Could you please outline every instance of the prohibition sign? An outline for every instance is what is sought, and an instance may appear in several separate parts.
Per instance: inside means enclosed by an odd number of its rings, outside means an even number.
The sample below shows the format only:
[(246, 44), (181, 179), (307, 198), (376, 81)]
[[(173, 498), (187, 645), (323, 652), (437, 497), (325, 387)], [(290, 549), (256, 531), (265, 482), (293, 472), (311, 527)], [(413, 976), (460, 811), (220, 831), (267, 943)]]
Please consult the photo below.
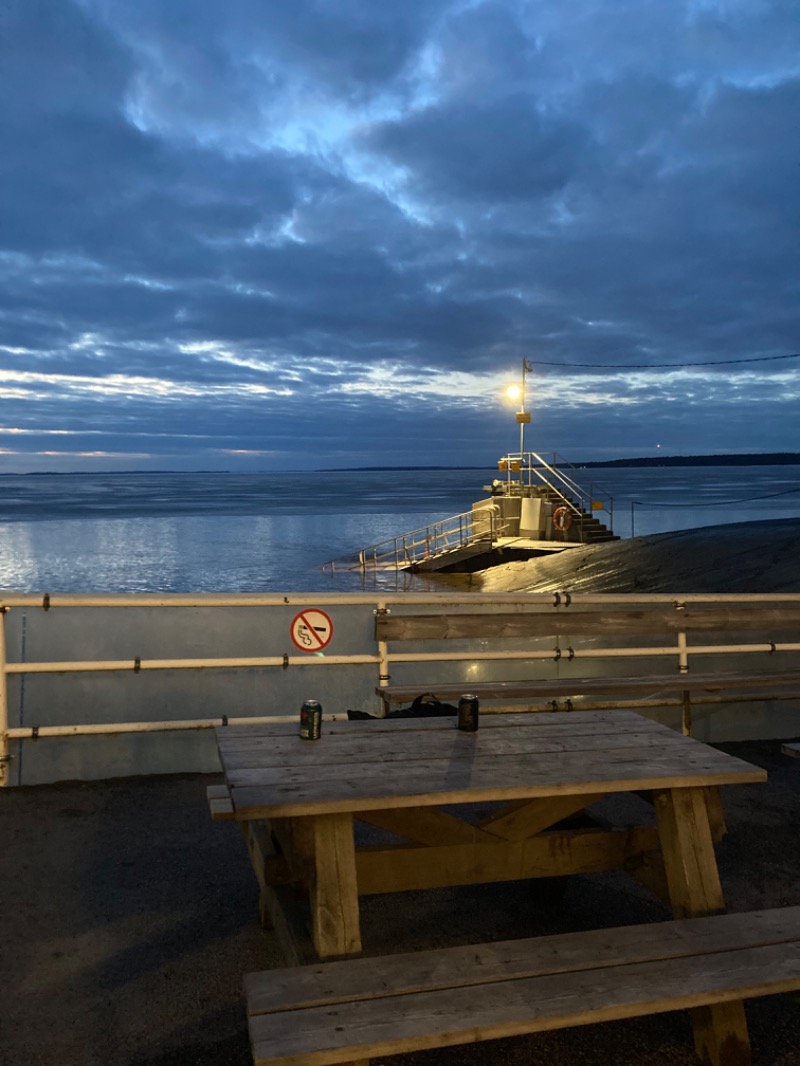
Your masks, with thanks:
[(319, 609), (306, 609), (297, 614), (291, 623), (290, 632), (293, 643), (299, 650), (310, 653), (321, 651), (330, 643), (333, 633), (333, 624), (331, 618), (323, 611)]

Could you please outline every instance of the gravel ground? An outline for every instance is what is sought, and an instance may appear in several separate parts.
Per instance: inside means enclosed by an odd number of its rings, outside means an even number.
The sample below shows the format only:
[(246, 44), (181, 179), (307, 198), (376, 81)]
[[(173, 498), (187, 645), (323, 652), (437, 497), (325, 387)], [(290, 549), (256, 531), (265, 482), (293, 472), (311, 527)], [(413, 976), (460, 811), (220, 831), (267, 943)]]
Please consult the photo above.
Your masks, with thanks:
[[(281, 964), (274, 936), (257, 925), (257, 891), (240, 833), (232, 823), (212, 823), (205, 800), (205, 786), (219, 779), (201, 774), (9, 789), (0, 793), (0, 847), (3, 857), (0, 902), (4, 930), (0, 966), (4, 1003), (0, 1023), (1, 1066), (247, 1066), (251, 1064), (241, 992), (243, 974)], [(362, 905), (365, 954), (375, 954), (668, 918), (665, 909), (621, 873), (570, 878), (560, 899), (549, 899), (530, 882), (365, 898)], [(729, 787), (724, 796), (730, 831), (717, 850), (730, 911), (800, 903), (800, 763), (781, 754), (779, 742), (740, 742), (721, 747), (769, 770), (769, 784)], [(695, 1062), (688, 1019), (682, 1012), (388, 1059), (385, 1066), (568, 1066), (687, 1066)], [(800, 996), (783, 995), (752, 1002), (747, 1006), (755, 1066), (800, 1066)]]

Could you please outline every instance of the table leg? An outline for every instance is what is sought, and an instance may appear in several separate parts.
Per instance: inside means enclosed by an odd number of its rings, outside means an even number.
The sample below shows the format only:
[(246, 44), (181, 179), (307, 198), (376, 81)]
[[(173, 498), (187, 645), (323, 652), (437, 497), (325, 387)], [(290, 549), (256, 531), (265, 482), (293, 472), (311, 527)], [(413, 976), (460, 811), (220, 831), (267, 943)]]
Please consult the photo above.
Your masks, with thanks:
[(358, 894), (352, 814), (327, 814), (314, 816), (312, 820), (314, 875), (310, 889), (310, 897), (314, 944), (320, 958), (353, 954), (361, 951)]
[[(671, 903), (676, 918), (691, 917), (724, 912), (725, 907), (714, 848), (705, 791), (701, 788), (679, 788), (655, 792), (654, 801)], [(751, 1060), (749, 1040), (743, 1006), (740, 1001), (693, 1009), (690, 1013), (697, 1052), (702, 1062), (708, 1066), (749, 1066)]]

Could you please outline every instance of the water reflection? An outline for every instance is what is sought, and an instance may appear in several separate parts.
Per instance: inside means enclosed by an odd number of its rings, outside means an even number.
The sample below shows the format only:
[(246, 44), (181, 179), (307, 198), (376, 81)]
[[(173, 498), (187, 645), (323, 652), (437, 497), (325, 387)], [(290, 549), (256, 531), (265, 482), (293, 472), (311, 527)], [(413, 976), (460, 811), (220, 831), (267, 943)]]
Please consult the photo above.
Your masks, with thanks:
[[(3, 495), (0, 528), (0, 588), (37, 592), (236, 591), (412, 591), (442, 588), (440, 578), (403, 574), (321, 573), (325, 562), (468, 510), (493, 472), (458, 471), (341, 472), (298, 479), (287, 475), (118, 475), (88, 478), (0, 478)], [(761, 467), (613, 468), (586, 472), (586, 483), (595, 477), (615, 497), (614, 528), (623, 537), (727, 523), (797, 517), (800, 512), (800, 468), (795, 466)]]

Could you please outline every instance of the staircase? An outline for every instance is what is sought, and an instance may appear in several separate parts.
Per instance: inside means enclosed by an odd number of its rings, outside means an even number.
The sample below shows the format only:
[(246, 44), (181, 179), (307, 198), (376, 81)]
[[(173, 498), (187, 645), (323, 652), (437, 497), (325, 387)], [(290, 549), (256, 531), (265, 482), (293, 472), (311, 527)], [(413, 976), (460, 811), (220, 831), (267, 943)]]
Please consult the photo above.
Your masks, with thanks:
[(567, 542), (586, 543), (599, 543), (619, 540), (620, 538), (592, 513), (584, 509), (579, 501), (566, 494), (558, 492), (555, 488), (548, 487), (545, 492), (544, 499), (555, 508), (562, 506), (566, 506), (574, 517), (570, 530), (563, 536)]

